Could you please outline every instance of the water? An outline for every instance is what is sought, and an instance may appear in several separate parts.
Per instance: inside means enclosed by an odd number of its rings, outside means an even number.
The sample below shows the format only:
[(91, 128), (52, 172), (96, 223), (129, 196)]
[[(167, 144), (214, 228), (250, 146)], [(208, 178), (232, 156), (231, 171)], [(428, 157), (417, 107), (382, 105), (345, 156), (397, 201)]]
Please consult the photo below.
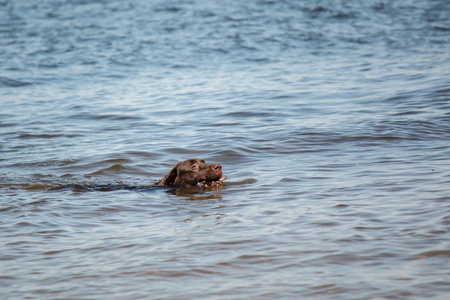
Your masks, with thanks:
[[(0, 299), (291, 299), (424, 299), (447, 299), (450, 292), (450, 48), (450, 2), (437, 0), (385, 1), (184, 1), (97, 0), (46, 1), (0, 0), (0, 233)], [(227, 179), (223, 187), (201, 190), (148, 189), (103, 191), (58, 187), (79, 185), (152, 186), (177, 162), (191, 157), (222, 164)]]

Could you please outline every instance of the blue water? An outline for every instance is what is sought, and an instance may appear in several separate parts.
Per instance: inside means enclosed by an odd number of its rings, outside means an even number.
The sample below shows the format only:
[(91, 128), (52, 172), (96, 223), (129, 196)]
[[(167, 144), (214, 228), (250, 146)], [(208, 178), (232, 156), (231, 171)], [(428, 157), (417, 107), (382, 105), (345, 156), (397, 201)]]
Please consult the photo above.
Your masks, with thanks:
[[(447, 299), (450, 289), (450, 2), (435, 0), (388, 1), (384, 0), (354, 1), (238, 1), (48, 0), (42, 1), (0, 0), (0, 299)], [(151, 188), (132, 190), (97, 191), (75, 187), (102, 185), (152, 186), (178, 162), (190, 157), (221, 164), (227, 179), (222, 187), (204, 190)]]

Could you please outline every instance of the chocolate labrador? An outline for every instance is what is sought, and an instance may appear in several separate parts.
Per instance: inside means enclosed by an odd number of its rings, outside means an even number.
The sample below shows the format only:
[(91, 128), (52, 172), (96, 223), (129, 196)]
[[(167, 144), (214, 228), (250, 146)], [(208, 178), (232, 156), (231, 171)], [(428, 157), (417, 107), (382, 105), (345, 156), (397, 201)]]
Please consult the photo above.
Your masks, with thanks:
[(204, 187), (211, 186), (220, 186), (225, 177), (222, 178), (222, 168), (220, 164), (206, 164), (204, 160), (194, 159), (189, 159), (176, 164), (170, 172), (162, 179), (158, 182), (157, 186), (174, 186), (187, 187), (200, 186)]

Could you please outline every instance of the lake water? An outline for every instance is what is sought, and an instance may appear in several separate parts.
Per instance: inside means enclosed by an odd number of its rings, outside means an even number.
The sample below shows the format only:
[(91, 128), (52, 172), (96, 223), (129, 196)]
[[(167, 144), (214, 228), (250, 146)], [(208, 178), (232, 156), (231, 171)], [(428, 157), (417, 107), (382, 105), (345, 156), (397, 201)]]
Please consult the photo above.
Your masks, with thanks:
[[(302, 1), (96, 0), (0, 0), (0, 299), (448, 299), (450, 292), (450, 2), (435, 0)], [(204, 190), (156, 188), (104, 191), (75, 188), (100, 184), (150, 186), (165, 175), (177, 161), (196, 157), (222, 166), (227, 179), (222, 187)]]

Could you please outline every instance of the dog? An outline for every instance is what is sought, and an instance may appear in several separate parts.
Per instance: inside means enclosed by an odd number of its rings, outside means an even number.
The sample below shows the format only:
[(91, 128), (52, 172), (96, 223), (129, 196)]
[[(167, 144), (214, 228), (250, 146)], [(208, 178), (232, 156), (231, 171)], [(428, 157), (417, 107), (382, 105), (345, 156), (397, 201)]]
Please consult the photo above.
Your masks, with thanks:
[(215, 186), (220, 186), (225, 177), (222, 177), (222, 166), (219, 164), (206, 164), (204, 160), (194, 159), (190, 159), (177, 163), (168, 174), (157, 183), (157, 186), (167, 186), (190, 187), (198, 186), (202, 187)]

